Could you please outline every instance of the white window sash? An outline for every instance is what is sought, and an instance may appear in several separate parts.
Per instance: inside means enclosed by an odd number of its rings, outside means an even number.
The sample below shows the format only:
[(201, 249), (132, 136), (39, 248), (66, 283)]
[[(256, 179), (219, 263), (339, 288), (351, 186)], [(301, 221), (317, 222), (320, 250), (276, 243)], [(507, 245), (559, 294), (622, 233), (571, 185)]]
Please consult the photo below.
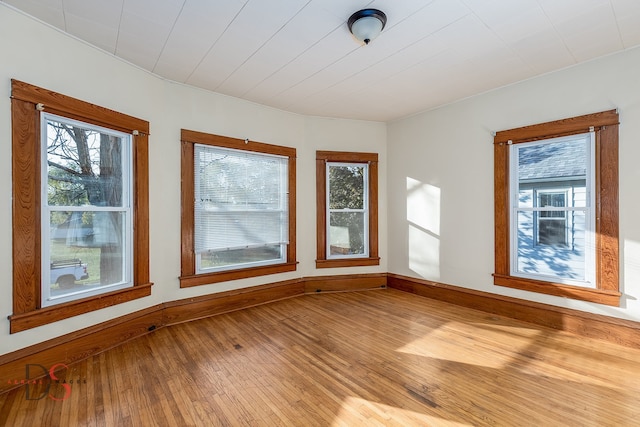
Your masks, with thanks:
[[(595, 173), (595, 132), (590, 132), (585, 134), (554, 138), (527, 143), (515, 144), (510, 146), (509, 173), (509, 188), (511, 212), (510, 219), (510, 274), (515, 277), (519, 277), (584, 287), (595, 288), (595, 258), (595, 243), (596, 239), (595, 230), (595, 193), (593, 189)], [(586, 191), (586, 200), (587, 206), (545, 207), (534, 206), (530, 207), (519, 206), (519, 180), (518, 149), (529, 146), (557, 143), (576, 139), (582, 136), (588, 144), (587, 156)], [(518, 272), (518, 221), (519, 213), (528, 212), (533, 213), (543, 211), (557, 211), (569, 213), (576, 212), (585, 212), (585, 280), (574, 280), (553, 275)], [(542, 191), (554, 192), (555, 189), (546, 189)], [(552, 216), (543, 220), (553, 220)]]
[[(41, 255), (41, 307), (46, 307), (83, 298), (99, 295), (108, 292), (133, 286), (132, 275), (133, 253), (132, 194), (132, 140), (131, 135), (110, 129), (48, 113), (41, 113), (41, 134), (40, 138), (41, 158)], [(48, 124), (50, 120), (84, 128), (85, 129), (108, 134), (121, 138), (122, 144), (122, 206), (112, 207), (85, 205), (80, 206), (48, 205)], [(93, 286), (86, 289), (76, 289), (57, 296), (51, 295), (50, 273), (51, 253), (50, 241), (51, 231), (50, 217), (52, 212), (122, 212), (124, 217), (122, 269), (124, 278), (121, 282), (107, 285)]]
[[(284, 156), (244, 151), (195, 143), (194, 148), (194, 192), (195, 196), (194, 205), (195, 220), (194, 241), (194, 249), (196, 256), (196, 273), (207, 273), (283, 263), (286, 259), (287, 246), (289, 242), (288, 181), (288, 158)], [(217, 203), (209, 194), (202, 194), (201, 185), (204, 178), (200, 172), (201, 155), (220, 156), (220, 159), (255, 161), (273, 160), (274, 167), (279, 169), (277, 204), (267, 208), (251, 207), (246, 198), (238, 200), (238, 204), (228, 203)], [(280, 246), (280, 257), (262, 261), (234, 263), (215, 267), (203, 267), (202, 258), (204, 253), (230, 251), (238, 249), (259, 248), (269, 246)], [(237, 196), (247, 196), (240, 193)]]
[[(325, 204), (327, 208), (325, 234), (326, 232), (326, 259), (335, 259), (364, 258), (369, 257), (369, 163), (330, 162), (326, 162), (325, 168), (326, 186), (326, 197)], [(363, 167), (363, 209), (352, 209), (348, 208), (342, 209), (330, 209), (330, 202), (331, 188), (330, 183), (330, 167)], [(363, 213), (363, 253), (351, 254), (331, 254), (331, 228), (330, 221), (331, 213), (342, 213)]]

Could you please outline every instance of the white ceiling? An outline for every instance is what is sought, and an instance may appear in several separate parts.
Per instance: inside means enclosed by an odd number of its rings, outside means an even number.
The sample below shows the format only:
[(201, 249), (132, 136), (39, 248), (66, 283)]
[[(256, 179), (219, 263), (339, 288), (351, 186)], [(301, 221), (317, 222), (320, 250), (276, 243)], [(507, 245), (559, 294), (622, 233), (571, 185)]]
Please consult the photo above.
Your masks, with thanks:
[[(293, 112), (320, 116), (389, 121), (537, 75), (562, 68), (640, 44), (640, 0), (27, 0), (0, 0), (70, 34), (164, 78)], [(387, 25), (381, 35), (367, 46), (361, 45), (349, 34), (346, 21), (353, 12), (368, 7), (380, 9), (387, 14)]]

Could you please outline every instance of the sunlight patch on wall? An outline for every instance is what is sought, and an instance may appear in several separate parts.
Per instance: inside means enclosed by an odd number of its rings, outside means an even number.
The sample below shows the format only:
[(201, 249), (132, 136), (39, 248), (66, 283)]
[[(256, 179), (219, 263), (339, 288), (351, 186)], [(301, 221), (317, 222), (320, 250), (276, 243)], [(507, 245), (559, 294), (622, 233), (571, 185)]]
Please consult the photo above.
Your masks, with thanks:
[(406, 187), (407, 191), (407, 197), (408, 249), (409, 268), (423, 278), (434, 280), (440, 280), (440, 226), (441, 204), (441, 191), (438, 187), (407, 177)]
[(409, 223), (408, 237), (409, 251), (409, 268), (423, 278), (436, 281), (440, 279), (440, 242), (439, 237), (435, 236)]
[(441, 189), (432, 185), (423, 183), (407, 176), (407, 220), (418, 227), (436, 236), (440, 234)]

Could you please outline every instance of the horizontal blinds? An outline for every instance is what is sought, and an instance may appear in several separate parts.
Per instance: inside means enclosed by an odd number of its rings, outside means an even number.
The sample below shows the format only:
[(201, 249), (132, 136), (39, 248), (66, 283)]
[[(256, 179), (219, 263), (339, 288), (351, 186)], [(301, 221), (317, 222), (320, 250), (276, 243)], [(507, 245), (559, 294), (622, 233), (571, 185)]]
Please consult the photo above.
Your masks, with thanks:
[(288, 159), (284, 157), (195, 144), (195, 252), (224, 250), (284, 244), (288, 243), (288, 198), (287, 177)]

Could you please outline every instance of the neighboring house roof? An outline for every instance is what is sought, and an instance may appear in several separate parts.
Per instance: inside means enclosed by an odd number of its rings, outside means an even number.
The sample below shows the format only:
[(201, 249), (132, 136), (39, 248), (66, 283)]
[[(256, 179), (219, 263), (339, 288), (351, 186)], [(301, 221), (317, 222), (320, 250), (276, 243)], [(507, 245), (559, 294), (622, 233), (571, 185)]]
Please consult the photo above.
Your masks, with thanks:
[(565, 179), (573, 177), (582, 178), (586, 177), (587, 159), (587, 155), (584, 138), (571, 140), (548, 144), (536, 145), (528, 147), (523, 147), (519, 149), (519, 181), (538, 180), (549, 180), (561, 178)]

